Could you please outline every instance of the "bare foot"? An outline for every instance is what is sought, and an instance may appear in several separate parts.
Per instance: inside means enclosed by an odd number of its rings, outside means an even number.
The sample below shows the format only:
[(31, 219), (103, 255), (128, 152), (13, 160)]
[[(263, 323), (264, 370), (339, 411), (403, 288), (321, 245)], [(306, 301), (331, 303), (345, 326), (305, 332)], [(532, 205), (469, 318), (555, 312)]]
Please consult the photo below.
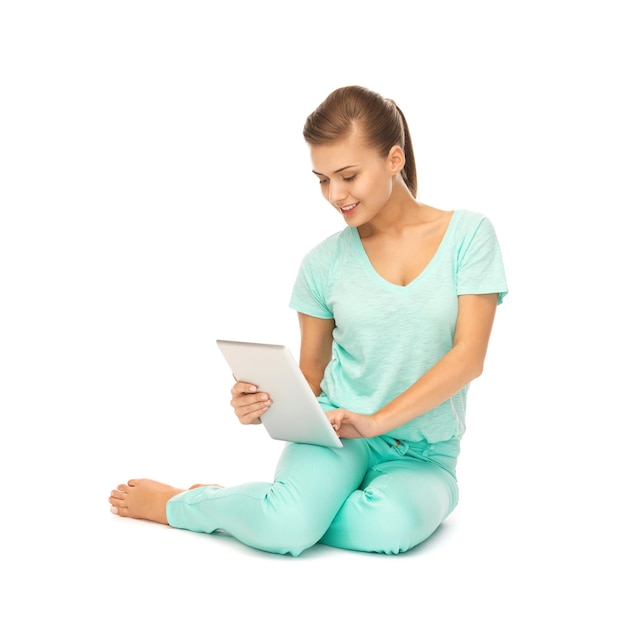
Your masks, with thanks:
[(122, 484), (112, 491), (109, 501), (111, 505), (111, 512), (120, 516), (148, 520), (168, 525), (166, 514), (166, 504), (171, 498), (184, 490), (148, 479), (132, 479), (126, 484)]

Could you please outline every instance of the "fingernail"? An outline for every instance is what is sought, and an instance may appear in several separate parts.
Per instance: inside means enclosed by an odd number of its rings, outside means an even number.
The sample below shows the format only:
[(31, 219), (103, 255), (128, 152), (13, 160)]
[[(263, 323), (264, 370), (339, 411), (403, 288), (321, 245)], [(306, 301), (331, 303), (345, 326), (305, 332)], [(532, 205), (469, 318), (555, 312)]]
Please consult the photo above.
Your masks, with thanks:
[(118, 514), (118, 508), (114, 506), (111, 506), (110, 511), (114, 514)]

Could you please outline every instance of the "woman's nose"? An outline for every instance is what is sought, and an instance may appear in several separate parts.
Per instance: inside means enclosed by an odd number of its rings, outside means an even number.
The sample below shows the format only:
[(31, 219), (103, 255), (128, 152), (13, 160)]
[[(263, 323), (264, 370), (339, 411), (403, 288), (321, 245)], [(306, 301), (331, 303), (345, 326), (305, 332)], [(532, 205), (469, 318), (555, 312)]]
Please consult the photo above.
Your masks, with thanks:
[(345, 185), (338, 181), (330, 181), (328, 189), (328, 199), (332, 204), (336, 205), (341, 203), (347, 197), (346, 189)]

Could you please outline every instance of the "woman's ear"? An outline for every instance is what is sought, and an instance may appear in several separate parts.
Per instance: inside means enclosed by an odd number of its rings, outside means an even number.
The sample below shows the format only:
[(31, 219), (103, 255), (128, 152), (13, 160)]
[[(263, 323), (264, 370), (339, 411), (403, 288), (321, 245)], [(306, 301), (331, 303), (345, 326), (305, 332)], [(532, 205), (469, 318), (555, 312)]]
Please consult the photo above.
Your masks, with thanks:
[(388, 156), (388, 165), (390, 169), (390, 173), (394, 174), (399, 173), (403, 170), (405, 163), (405, 155), (403, 150), (399, 145), (394, 145), (390, 150)]

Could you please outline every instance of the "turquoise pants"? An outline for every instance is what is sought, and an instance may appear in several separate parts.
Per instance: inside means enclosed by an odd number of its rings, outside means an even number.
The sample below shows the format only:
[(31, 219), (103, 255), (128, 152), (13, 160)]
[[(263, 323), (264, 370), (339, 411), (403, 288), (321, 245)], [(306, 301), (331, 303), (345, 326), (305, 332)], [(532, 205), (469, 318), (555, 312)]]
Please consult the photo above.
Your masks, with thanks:
[(344, 439), (344, 448), (334, 449), (313, 445), (286, 443), (277, 466), (273, 483), (254, 482), (228, 488), (200, 487), (176, 495), (167, 504), (167, 521), (173, 527), (207, 533), (223, 530), (249, 546), (273, 553), (299, 555), (302, 551), (319, 542), (344, 549), (395, 554), (412, 548), (430, 536), (455, 507), (458, 499), (455, 469), (459, 448), (459, 440), (435, 444), (403, 442), (383, 436), (371, 439)]

